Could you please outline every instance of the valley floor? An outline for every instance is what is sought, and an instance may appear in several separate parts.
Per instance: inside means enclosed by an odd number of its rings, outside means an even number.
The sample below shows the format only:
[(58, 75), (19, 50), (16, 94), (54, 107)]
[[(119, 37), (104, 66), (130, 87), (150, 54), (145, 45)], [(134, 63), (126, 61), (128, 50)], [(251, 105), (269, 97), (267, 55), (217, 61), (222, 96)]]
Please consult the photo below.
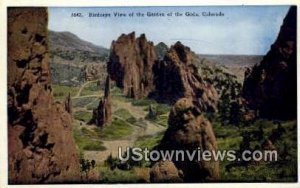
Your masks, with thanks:
[[(124, 151), (128, 147), (152, 148), (159, 143), (167, 126), (168, 113), (171, 107), (165, 104), (160, 104), (151, 99), (135, 100), (126, 97), (122, 94), (121, 90), (115, 87), (111, 89), (112, 98), (113, 120), (111, 124), (101, 128), (88, 124), (92, 116), (92, 110), (97, 107), (100, 99), (103, 95), (103, 91), (96, 81), (87, 81), (79, 87), (73, 87), (54, 85), (54, 95), (56, 99), (62, 101), (65, 95), (66, 97), (71, 90), (74, 124), (73, 135), (82, 159), (90, 161), (96, 161), (96, 168), (101, 174), (101, 182), (108, 183), (117, 183), (124, 182), (128, 183), (141, 182), (149, 182), (149, 175), (150, 163), (144, 161), (138, 164), (131, 164), (131, 168), (123, 169), (116, 166), (119, 146)], [(221, 178), (220, 182), (247, 182), (251, 181), (260, 182), (292, 182), (297, 181), (297, 121), (292, 121), (280, 122), (285, 132), (275, 141), (274, 145), (279, 153), (279, 160), (275, 162), (249, 163), (243, 164), (236, 162), (224, 161), (220, 163)], [(278, 126), (278, 122), (267, 120), (257, 120), (251, 123), (239, 125), (239, 127), (231, 125), (222, 125), (217, 116), (212, 116), (210, 120), (213, 126), (217, 141), (219, 150), (239, 150), (243, 142), (244, 137), (247, 133), (249, 136), (250, 148), (260, 147), (263, 141), (271, 135)], [(150, 105), (160, 113), (155, 120), (147, 118)], [(256, 134), (262, 129), (263, 131), (263, 138), (258, 139)]]

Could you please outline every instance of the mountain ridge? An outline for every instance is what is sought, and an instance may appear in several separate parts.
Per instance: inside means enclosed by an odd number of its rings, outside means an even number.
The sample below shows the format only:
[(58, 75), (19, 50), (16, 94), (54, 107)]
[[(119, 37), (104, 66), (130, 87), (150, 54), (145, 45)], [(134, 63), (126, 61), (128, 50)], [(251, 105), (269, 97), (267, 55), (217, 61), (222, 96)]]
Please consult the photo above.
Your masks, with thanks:
[(48, 47), (50, 47), (50, 51), (53, 50), (57, 50), (59, 46), (60, 48), (60, 49), (72, 51), (71, 50), (87, 51), (99, 54), (100, 55), (108, 55), (109, 51), (110, 50), (106, 48), (87, 41), (79, 37), (75, 34), (71, 32), (67, 31), (57, 31), (49, 30), (49, 41), (51, 45)]

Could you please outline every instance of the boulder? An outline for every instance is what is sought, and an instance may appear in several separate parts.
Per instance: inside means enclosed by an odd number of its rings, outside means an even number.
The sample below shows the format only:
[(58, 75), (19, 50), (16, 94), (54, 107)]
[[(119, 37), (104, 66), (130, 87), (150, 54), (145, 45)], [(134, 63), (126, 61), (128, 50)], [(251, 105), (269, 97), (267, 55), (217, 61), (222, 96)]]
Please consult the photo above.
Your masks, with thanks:
[[(168, 128), (165, 133), (163, 138), (160, 143), (156, 148), (156, 149), (164, 151), (180, 150), (187, 151), (191, 152), (200, 150), (202, 152), (206, 150), (213, 152), (217, 152), (217, 144), (213, 129), (211, 123), (205, 118), (194, 104), (192, 99), (188, 98), (179, 99), (173, 107), (170, 113), (168, 123)], [(207, 161), (199, 159), (200, 158), (196, 157), (191, 160), (187, 159), (189, 158), (184, 158), (184, 161), (172, 158), (172, 161), (175, 165), (178, 170), (182, 172), (182, 178), (184, 182), (192, 182), (215, 181), (219, 178), (219, 162), (214, 160)]]
[(181, 177), (182, 175), (178, 170), (172, 161), (167, 160), (165, 161), (160, 161), (155, 164), (151, 169), (150, 174), (150, 182), (157, 183), (176, 183), (183, 182), (183, 180)]

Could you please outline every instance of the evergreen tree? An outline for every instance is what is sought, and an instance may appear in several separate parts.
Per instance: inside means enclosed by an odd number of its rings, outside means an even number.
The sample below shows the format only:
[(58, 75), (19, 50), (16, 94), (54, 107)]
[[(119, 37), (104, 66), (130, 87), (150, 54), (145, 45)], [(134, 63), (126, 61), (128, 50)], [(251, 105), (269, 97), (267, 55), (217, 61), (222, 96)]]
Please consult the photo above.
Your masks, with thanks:
[(219, 105), (219, 114), (220, 120), (223, 126), (224, 125), (228, 124), (228, 122), (230, 114), (230, 97), (228, 93), (224, 92), (221, 97), (221, 99)]
[(242, 116), (241, 107), (238, 103), (239, 102), (234, 101), (230, 103), (230, 108), (229, 123), (236, 126), (239, 126), (242, 120)]

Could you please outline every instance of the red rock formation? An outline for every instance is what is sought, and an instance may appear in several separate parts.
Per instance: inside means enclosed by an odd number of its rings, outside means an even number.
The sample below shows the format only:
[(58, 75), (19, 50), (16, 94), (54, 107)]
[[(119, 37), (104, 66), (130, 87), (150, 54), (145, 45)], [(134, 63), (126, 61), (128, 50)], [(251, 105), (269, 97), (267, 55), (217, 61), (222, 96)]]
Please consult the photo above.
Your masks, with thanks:
[[(217, 143), (212, 126), (208, 120), (204, 118), (195, 106), (190, 98), (182, 98), (177, 101), (170, 112), (168, 123), (168, 128), (165, 133), (163, 138), (160, 143), (156, 148), (156, 149), (164, 151), (190, 151), (191, 153), (197, 151), (199, 147), (201, 152), (208, 150), (212, 152), (217, 152)], [(198, 159), (197, 154), (191, 162), (186, 157), (184, 161), (174, 158), (172, 160), (178, 171), (178, 173), (170, 163), (168, 170), (163, 170), (166, 168), (159, 168), (159, 166), (155, 165), (153, 167), (150, 174), (150, 178), (155, 182), (161, 182), (168, 181), (178, 176), (185, 182), (193, 182), (214, 181), (219, 178), (219, 162), (213, 160), (207, 161)], [(170, 171), (169, 175), (161, 176), (161, 170)]]
[(106, 79), (105, 89), (105, 93), (103, 99), (101, 99), (97, 108), (93, 110), (93, 117), (90, 123), (94, 123), (98, 126), (101, 127), (107, 124), (112, 122), (112, 113), (111, 104), (110, 85), (110, 79), (108, 75)]
[(194, 53), (190, 49), (179, 42), (171, 47), (165, 56), (163, 61), (158, 61), (153, 67), (155, 78), (154, 82), (156, 87), (155, 94), (156, 98), (165, 101), (174, 103), (180, 98), (185, 97), (193, 99), (195, 105), (202, 111), (209, 111), (213, 112), (217, 111), (218, 95), (214, 87), (210, 84), (205, 82), (199, 74), (197, 68), (193, 63), (196, 57)]
[(65, 103), (65, 110), (70, 114), (72, 114), (72, 105), (71, 94), (69, 93), (65, 100), (64, 105)]
[(293, 6), (289, 11), (283, 22), (278, 36), (274, 44), (272, 45), (270, 50), (260, 63), (254, 66), (252, 69), (245, 72), (245, 78), (242, 95), (246, 100), (250, 109), (257, 111), (258, 116), (266, 118), (285, 119), (296, 118), (297, 112), (297, 88), (296, 83), (297, 79), (296, 70), (296, 58), (297, 50), (296, 46), (297, 42), (296, 39), (297, 7)]
[(218, 94), (212, 85), (205, 82), (198, 73), (197, 67), (193, 63), (197, 58), (195, 54), (187, 47), (178, 42), (169, 49), (162, 61), (158, 61), (155, 50), (156, 50), (152, 42), (148, 42), (144, 34), (135, 40), (135, 34), (132, 33), (128, 35), (121, 35), (118, 39), (112, 43), (110, 58), (108, 65), (108, 72), (112, 79), (116, 81), (116, 86), (123, 88), (125, 94), (136, 99), (150, 96), (162, 101), (165, 102), (175, 103), (179, 98), (186, 97), (191, 97), (200, 110), (215, 112), (217, 109)]
[(148, 42), (144, 34), (142, 34), (139, 38), (135, 38), (135, 34), (134, 32), (127, 35), (123, 34), (115, 41), (112, 42), (111, 51), (110, 55), (107, 69), (111, 79), (116, 81), (116, 86), (123, 88), (124, 93), (128, 96), (137, 99), (145, 97), (153, 90), (153, 76), (152, 67), (156, 59), (155, 48), (152, 42)]
[(181, 171), (178, 170), (172, 161), (167, 160), (165, 161), (160, 161), (158, 162), (151, 168), (150, 173), (150, 180), (151, 182), (160, 183), (179, 183), (183, 182)]
[(78, 154), (76, 148), (72, 135), (72, 130), (71, 117), (62, 104), (54, 102), (51, 91), (49, 65), (49, 59), (47, 41), (47, 24), (48, 16), (46, 8), (9, 8), (8, 11), (8, 151), (9, 183), (51, 183), (74, 182), (80, 181), (80, 170)]

